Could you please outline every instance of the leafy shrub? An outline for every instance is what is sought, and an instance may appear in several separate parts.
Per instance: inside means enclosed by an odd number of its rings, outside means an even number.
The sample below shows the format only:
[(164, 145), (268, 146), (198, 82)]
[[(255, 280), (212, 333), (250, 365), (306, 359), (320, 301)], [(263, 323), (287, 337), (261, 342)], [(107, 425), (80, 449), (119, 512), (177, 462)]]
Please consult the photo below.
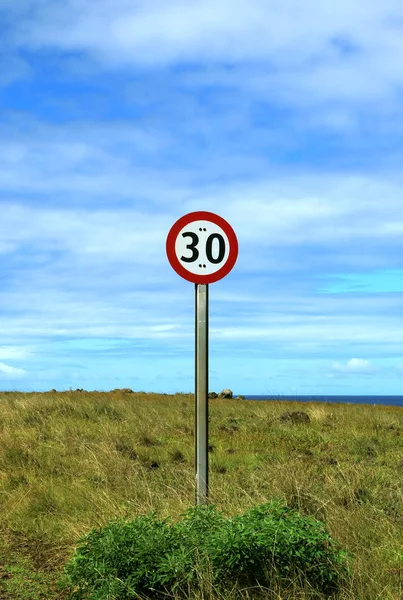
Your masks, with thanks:
[(328, 594), (336, 590), (349, 571), (347, 554), (341, 550), (325, 529), (323, 523), (311, 517), (303, 517), (296, 511), (275, 501), (252, 509), (240, 516), (226, 518), (218, 512), (214, 506), (200, 506), (189, 509), (178, 523), (157, 518), (155, 514), (138, 517), (130, 521), (119, 519), (113, 521), (104, 528), (92, 531), (80, 541), (72, 558), (66, 566), (64, 584), (70, 591), (70, 598), (93, 600), (128, 600), (143, 595), (153, 598), (165, 593), (177, 593), (185, 597), (197, 588), (201, 573), (210, 573), (215, 587), (222, 590), (236, 582), (242, 585), (259, 585), (269, 587), (272, 581), (288, 583), (298, 580), (303, 584), (308, 583), (319, 591)]

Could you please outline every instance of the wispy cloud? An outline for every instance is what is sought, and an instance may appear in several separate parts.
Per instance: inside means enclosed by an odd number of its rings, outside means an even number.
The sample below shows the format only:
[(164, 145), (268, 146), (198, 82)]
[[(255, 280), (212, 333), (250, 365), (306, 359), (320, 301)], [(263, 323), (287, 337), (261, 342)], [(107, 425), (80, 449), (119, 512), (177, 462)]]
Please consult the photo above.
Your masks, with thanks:
[(30, 348), (25, 348), (21, 346), (14, 347), (0, 347), (0, 360), (6, 360), (23, 359), (28, 357), (31, 350)]
[(334, 373), (352, 375), (370, 375), (374, 374), (375, 370), (374, 366), (367, 360), (359, 358), (352, 358), (345, 363), (335, 362), (332, 365), (332, 370)]
[(373, 0), (364, 4), (339, 3), (292, 0), (282, 2), (255, 0), (251, 3), (246, 0), (204, 0), (196, 4), (187, 0), (176, 0), (168, 4), (159, 0), (142, 0), (137, 2), (102, 0), (95, 5), (87, 0), (69, 0), (61, 4), (49, 0), (41, 3), (21, 2), (18, 8), (10, 1), (3, 3), (3, 12), (14, 24), (12, 39), (15, 45), (30, 50), (56, 49), (68, 53), (84, 53), (98, 65), (154, 68), (158, 66), (200, 64), (210, 83), (246, 88), (259, 95), (274, 98), (280, 103), (296, 104), (331, 103), (396, 102), (396, 95), (402, 82), (402, 38), (401, 33), (402, 5), (395, 0), (380, 3)]
[(0, 362), (0, 373), (2, 376), (6, 376), (8, 378), (24, 377), (27, 373), (24, 369), (13, 367), (2, 362)]

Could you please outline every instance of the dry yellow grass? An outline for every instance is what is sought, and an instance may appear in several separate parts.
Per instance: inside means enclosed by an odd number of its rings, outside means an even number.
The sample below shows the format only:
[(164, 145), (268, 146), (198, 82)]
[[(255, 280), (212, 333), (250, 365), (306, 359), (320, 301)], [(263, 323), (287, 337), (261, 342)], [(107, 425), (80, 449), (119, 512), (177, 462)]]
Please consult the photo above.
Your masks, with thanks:
[[(11, 590), (14, 581), (14, 598), (59, 597), (50, 583), (78, 539), (91, 528), (101, 526), (117, 515), (137, 515), (151, 510), (176, 517), (194, 502), (194, 416), (193, 397), (184, 394), (168, 395), (116, 392), (0, 393), (0, 502), (3, 538), (0, 560), (10, 577), (0, 578), (0, 590)], [(401, 600), (403, 596), (403, 515), (402, 487), (403, 453), (403, 408), (330, 404), (212, 400), (210, 404), (210, 501), (227, 514), (235, 514), (272, 498), (282, 498), (302, 512), (324, 520), (331, 533), (355, 558), (351, 588), (343, 592), (344, 600)], [(280, 421), (281, 414), (290, 410), (304, 410), (310, 417), (310, 423), (298, 425)], [(22, 573), (38, 576), (38, 589), (25, 593)], [(41, 580), (41, 573), (47, 566), (51, 571)]]

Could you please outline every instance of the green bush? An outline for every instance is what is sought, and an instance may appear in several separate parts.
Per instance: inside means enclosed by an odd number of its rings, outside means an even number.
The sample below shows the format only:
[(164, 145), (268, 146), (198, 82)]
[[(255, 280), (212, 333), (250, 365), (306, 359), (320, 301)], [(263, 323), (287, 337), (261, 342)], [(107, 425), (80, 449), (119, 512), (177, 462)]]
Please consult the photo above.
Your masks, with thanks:
[(243, 515), (225, 519), (213, 506), (200, 506), (189, 509), (178, 523), (159, 519), (154, 514), (138, 517), (130, 521), (122, 519), (113, 521), (104, 528), (92, 531), (81, 540), (65, 570), (66, 574), (64, 584), (70, 591), (70, 598), (93, 600), (128, 600), (143, 595), (154, 598), (164, 593), (178, 593), (183, 598), (197, 589), (201, 574), (209, 572), (214, 586), (221, 591), (236, 582), (243, 586), (261, 585), (268, 588), (275, 579), (277, 585), (282, 582), (286, 586), (291, 581), (309, 585), (326, 594), (336, 591), (348, 572), (348, 559), (346, 554), (329, 535), (323, 524), (312, 517), (301, 516), (298, 512), (277, 502), (273, 502), (253, 508)]

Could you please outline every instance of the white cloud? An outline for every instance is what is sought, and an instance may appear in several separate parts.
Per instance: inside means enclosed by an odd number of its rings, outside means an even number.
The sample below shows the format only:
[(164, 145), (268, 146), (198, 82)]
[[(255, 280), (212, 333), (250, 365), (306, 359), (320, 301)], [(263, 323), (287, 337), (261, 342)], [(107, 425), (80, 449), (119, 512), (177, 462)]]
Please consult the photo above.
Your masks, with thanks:
[[(403, 223), (400, 207), (402, 186), (395, 182), (369, 176), (356, 178), (330, 174), (326, 176), (278, 177), (271, 182), (216, 186), (196, 193), (191, 185), (174, 193), (175, 187), (167, 188), (168, 203), (156, 212), (151, 212), (145, 203), (137, 202), (145, 189), (138, 184), (133, 200), (134, 206), (116, 208), (112, 205), (100, 207), (95, 211), (92, 206), (32, 206), (27, 203), (2, 201), (3, 213), (0, 225), (1, 251), (9, 257), (20, 252), (26, 259), (10, 270), (17, 296), (12, 301), (12, 306), (26, 305), (24, 299), (30, 286), (47, 289), (50, 281), (53, 289), (93, 289), (95, 295), (99, 289), (109, 287), (108, 296), (139, 289), (146, 284), (165, 285), (173, 279), (165, 254), (165, 240), (169, 229), (178, 216), (192, 210), (215, 210), (230, 221), (239, 237), (240, 254), (233, 276), (243, 273), (272, 279), (291, 274), (298, 278), (298, 272), (315, 272), (316, 279), (309, 278), (309, 285), (321, 290), (325, 286), (320, 274), (341, 273), (344, 269), (397, 268), (400, 259), (398, 251), (390, 252), (390, 244), (400, 247), (401, 237), (397, 230), (393, 235), (389, 226)], [(45, 167), (36, 175), (46, 180), (47, 172)], [(67, 300), (61, 293), (57, 305), (62, 306)], [(77, 201), (86, 197), (86, 191), (81, 189)]]
[(49, 0), (38, 3), (33, 0), (19, 3), (21, 8), (11, 8), (15, 2), (9, 0), (8, 4), (14, 31), (11, 37), (16, 45), (32, 49), (55, 47), (62, 50), (82, 52), (104, 64), (142, 66), (199, 63), (214, 65), (246, 65), (241, 71), (224, 69), (216, 75), (216, 83), (247, 86), (268, 97), (292, 104), (311, 104), (336, 101), (358, 103), (393, 99), (403, 81), (403, 44), (402, 27), (403, 7), (399, 0), (388, 0), (382, 3), (375, 0), (360, 3), (307, 0), (203, 0), (196, 2), (189, 0), (139, 0), (132, 2), (125, 0), (68, 0), (62, 3)]
[(13, 367), (6, 364), (2, 362), (0, 362), (0, 374), (4, 375), (9, 378), (19, 377), (23, 377), (28, 373), (24, 369)]
[[(402, 182), (399, 174), (371, 175), (319, 173), (269, 172), (266, 180), (251, 180), (227, 184), (203, 185), (198, 188), (192, 182), (193, 173), (183, 167), (175, 172), (166, 168), (133, 167), (125, 150), (116, 155), (115, 145), (124, 146), (128, 135), (123, 126), (114, 132), (102, 124), (98, 127), (82, 125), (68, 132), (60, 127), (36, 128), (34, 137), (16, 142), (10, 133), (0, 134), (0, 147), (7, 148), (0, 173), (0, 187), (25, 199), (33, 193), (59, 197), (59, 203), (69, 201), (70, 208), (29, 208), (26, 204), (2, 200), (7, 209), (2, 213), (0, 251), (9, 252), (16, 243), (36, 239), (64, 245), (86, 254), (104, 252), (107, 246), (111, 255), (129, 254), (136, 244), (142, 247), (142, 252), (147, 252), (143, 237), (150, 234), (153, 245), (171, 219), (179, 215), (179, 211), (210, 209), (219, 203), (221, 211), (239, 229), (242, 243), (269, 246), (297, 245), (302, 243), (336, 245), (339, 257), (353, 241), (399, 241), (403, 228), (401, 205)], [(114, 206), (118, 201), (130, 202), (130, 208), (118, 206), (119, 212)], [(108, 240), (111, 231), (119, 231), (112, 244)], [(368, 252), (361, 248), (361, 259), (364, 263)], [(155, 215), (155, 207), (165, 210), (165, 214)], [(137, 151), (142, 156), (142, 145)]]
[(345, 363), (335, 362), (332, 365), (332, 369), (334, 373), (353, 375), (366, 375), (374, 373), (375, 369), (373, 365), (368, 360), (357, 358), (352, 358)]
[(3, 360), (9, 360), (9, 359), (13, 360), (17, 359), (26, 358), (30, 354), (31, 350), (30, 348), (17, 346), (13, 347), (8, 347), (2, 346), (4, 347), (0, 347), (0, 359)]
[[(100, 260), (98, 264), (102, 268), (102, 259), (109, 263), (122, 258), (133, 264), (150, 264), (161, 259), (159, 255), (163, 250), (169, 219), (163, 215), (148, 214), (143, 210), (123, 209), (119, 211), (109, 208), (94, 212), (90, 209), (46, 208), (39, 207), (33, 208), (20, 204), (4, 203), (5, 215), (0, 224), (0, 233), (6, 243), (5, 249), (23, 250), (27, 244), (45, 257), (47, 252), (67, 252), (70, 256), (77, 255), (81, 261), (91, 265)], [(39, 255), (39, 264), (43, 261)]]
[[(139, 124), (114, 122), (109, 125), (101, 122), (72, 124), (68, 127), (41, 122), (20, 117), (16, 123), (15, 117), (10, 116), (8, 123), (0, 127), (0, 159), (2, 166), (0, 173), (0, 186), (2, 190), (12, 192), (68, 195), (71, 202), (79, 192), (98, 202), (107, 198), (117, 200), (133, 198), (133, 190), (140, 187), (146, 198), (157, 197), (166, 186), (160, 181), (158, 168), (156, 162), (169, 143), (169, 136), (160, 131), (147, 131)], [(23, 124), (30, 132), (24, 136), (15, 132)], [(142, 160), (142, 168), (137, 164), (139, 155)]]
[[(212, 290), (212, 297), (220, 301), (220, 325), (212, 330), (217, 339), (268, 342), (287, 345), (292, 349), (295, 344), (314, 344), (335, 346), (353, 341), (363, 347), (373, 344), (395, 348), (403, 334), (399, 313), (402, 300), (392, 297), (335, 298), (316, 294), (323, 286), (322, 273), (373, 266), (374, 261), (381, 268), (390, 267), (393, 260), (400, 261), (400, 254), (395, 251), (401, 236), (391, 237), (389, 224), (402, 222), (401, 203), (402, 185), (396, 180), (373, 176), (354, 177), (334, 174), (295, 176), (285, 173), (267, 181), (214, 185), (201, 190), (189, 185), (180, 189), (168, 187), (166, 208), (152, 213), (144, 202), (132, 207), (116, 207), (112, 204), (95, 208), (79, 205), (86, 197), (86, 189), (78, 189), (77, 204), (66, 206), (29, 204), (29, 196), (22, 202), (3, 202), (0, 236), (8, 253), (9, 283), (2, 291), (0, 306), (3, 314), (0, 327), (9, 336), (2, 339), (10, 345), (17, 339), (54, 336), (98, 336), (148, 339), (165, 338), (186, 339), (192, 333), (181, 327), (184, 318), (191, 320), (192, 305), (191, 294), (170, 267), (165, 254), (165, 238), (174, 220), (189, 210), (214, 210), (227, 218), (237, 232), (240, 243), (239, 260), (231, 276)], [(47, 168), (44, 163), (36, 176), (44, 181), (47, 177)], [(144, 187), (138, 185), (133, 196), (134, 202), (144, 194)], [(394, 246), (392, 255), (387, 247), (392, 241)]]

